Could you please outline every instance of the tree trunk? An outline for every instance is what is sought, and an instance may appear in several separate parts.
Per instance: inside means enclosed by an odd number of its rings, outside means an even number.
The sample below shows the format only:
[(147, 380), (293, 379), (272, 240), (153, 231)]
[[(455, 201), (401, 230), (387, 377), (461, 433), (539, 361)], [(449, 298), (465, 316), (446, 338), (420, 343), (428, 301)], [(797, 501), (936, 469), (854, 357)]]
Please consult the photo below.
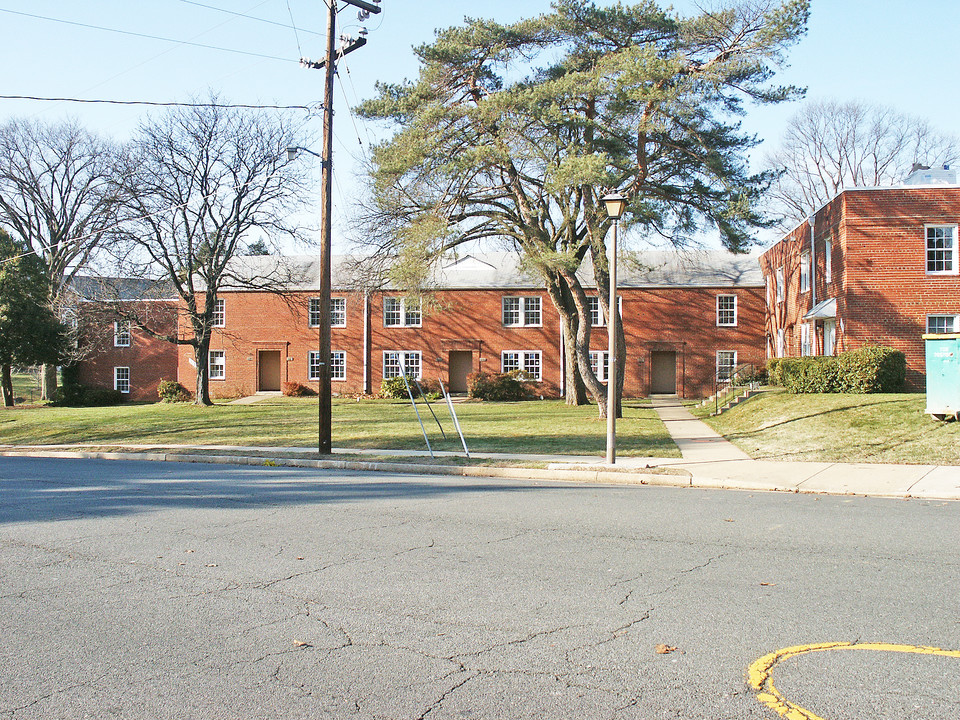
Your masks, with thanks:
[(564, 342), (564, 354), (566, 366), (565, 381), (565, 401), (568, 406), (580, 406), (589, 404), (587, 392), (576, 353), (576, 337), (581, 324), (571, 294), (563, 289), (563, 282), (559, 275), (546, 278), (546, 287), (553, 303), (559, 314), (561, 323), (561, 331)]
[(45, 364), (41, 366), (41, 400), (53, 401), (58, 384), (57, 381), (57, 365)]
[(209, 337), (200, 337), (194, 347), (195, 351), (196, 369), (196, 385), (195, 404), (201, 406), (209, 406), (214, 405), (209, 394)]
[(14, 407), (14, 401), (11, 368), (10, 364), (4, 364), (0, 366), (0, 398), (2, 398), (2, 403), (4, 407)]

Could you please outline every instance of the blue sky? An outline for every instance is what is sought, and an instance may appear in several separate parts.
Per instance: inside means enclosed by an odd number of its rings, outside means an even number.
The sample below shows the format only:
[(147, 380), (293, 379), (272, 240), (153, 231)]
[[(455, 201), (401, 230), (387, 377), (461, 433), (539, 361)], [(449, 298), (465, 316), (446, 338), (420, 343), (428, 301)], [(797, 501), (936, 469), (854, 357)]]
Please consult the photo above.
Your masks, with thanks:
[[(79, 3), (56, 0), (0, 0), (0, 24), (4, 40), (0, 45), (0, 94), (181, 102), (212, 89), (228, 101), (296, 105), (317, 103), (321, 99), (323, 71), (301, 69), (298, 57), (322, 58), (326, 17), (323, 0), (89, 0)], [(960, 23), (960, 3), (955, 0), (886, 0), (872, 4), (856, 0), (813, 0), (809, 33), (790, 54), (790, 67), (783, 71), (779, 80), (807, 87), (809, 98), (863, 99), (927, 118), (941, 131), (955, 132), (960, 114), (960, 99), (953, 50)], [(349, 199), (356, 191), (357, 158), (373, 136), (371, 129), (349, 115), (347, 108), (372, 94), (375, 80), (395, 82), (417, 74), (411, 47), (431, 39), (435, 28), (457, 24), (467, 15), (510, 21), (548, 10), (547, 0), (486, 0), (481, 3), (460, 3), (453, 0), (382, 0), (383, 12), (367, 21), (369, 44), (344, 59), (337, 88), (335, 225), (342, 228)], [(144, 108), (0, 100), (0, 121), (19, 115), (50, 122), (72, 116), (94, 131), (124, 141), (148, 111)], [(776, 144), (797, 104), (750, 109), (743, 125), (764, 140), (754, 159)], [(216, 46), (270, 57), (260, 57), (130, 36), (15, 14), (21, 13)], [(355, 33), (359, 27), (353, 8), (341, 11), (341, 30)], [(280, 27), (201, 7), (207, 5), (274, 21)], [(682, 14), (696, 7), (693, 0), (680, 0), (673, 5)], [(319, 136), (319, 114), (310, 121)]]

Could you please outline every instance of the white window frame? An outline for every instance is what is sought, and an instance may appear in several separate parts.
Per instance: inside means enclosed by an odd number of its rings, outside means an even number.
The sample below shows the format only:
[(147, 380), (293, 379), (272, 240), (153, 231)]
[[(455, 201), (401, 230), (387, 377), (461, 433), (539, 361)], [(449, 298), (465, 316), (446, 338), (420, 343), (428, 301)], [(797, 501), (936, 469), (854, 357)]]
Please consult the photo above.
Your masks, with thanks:
[(342, 297), (331, 297), (330, 318), (331, 328), (345, 328), (347, 324), (346, 305), (346, 298)]
[[(542, 380), (542, 352), (538, 350), (506, 350), (501, 352), (501, 372), (504, 373), (520, 370), (522, 379), (539, 382)], [(511, 362), (508, 369), (506, 361), (508, 356), (516, 357), (516, 362)]]
[[(330, 370), (332, 381), (342, 381), (346, 380), (346, 356), (344, 351), (331, 351)], [(319, 362), (319, 351), (309, 351), (307, 359), (308, 367), (308, 381), (319, 381), (319, 375), (320, 371)]]
[(609, 375), (609, 351), (590, 351), (589, 356), (591, 368), (597, 378), (601, 382), (607, 382)]
[(215, 300), (212, 317), (212, 327), (225, 327), (225, 299), (219, 298)]
[[(737, 364), (737, 350), (718, 350), (716, 353), (716, 375), (718, 379), (724, 380), (728, 379), (736, 372)], [(729, 373), (725, 376), (721, 376), (721, 367), (727, 367), (728, 363), (721, 364), (721, 356), (729, 356), (732, 360), (732, 364), (729, 365)]]
[(803, 251), (800, 256), (800, 292), (802, 293), (810, 291), (811, 266), (811, 255), (809, 251)]
[[(940, 276), (950, 276), (960, 274), (960, 264), (958, 254), (958, 240), (957, 225), (939, 224), (928, 224), (924, 226), (925, 252), (925, 269), (927, 275)], [(950, 229), (950, 247), (931, 249), (931, 245), (930, 230), (942, 230)], [(933, 259), (933, 263), (942, 262), (951, 264), (949, 269), (931, 270), (931, 252), (944, 254), (944, 257)], [(938, 238), (933, 238), (935, 242)]]
[(225, 380), (226, 376), (225, 367), (225, 350), (208, 350), (208, 380)]
[(775, 295), (777, 304), (785, 302), (785, 287), (784, 271), (783, 267), (778, 267), (775, 272)]
[(785, 332), (783, 328), (779, 328), (777, 331), (776, 344), (776, 357), (781, 358), (785, 356), (786, 349), (785, 344)]
[(810, 356), (814, 355), (813, 348), (811, 327), (811, 323), (801, 323), (800, 326), (801, 335), (800, 336), (801, 356)]
[(346, 381), (346, 353), (343, 351), (331, 351), (330, 372), (332, 381)]
[[(716, 325), (719, 327), (736, 327), (738, 324), (738, 296), (735, 294), (720, 294), (716, 296)], [(732, 298), (732, 307), (722, 307), (723, 301), (728, 301)]]
[[(590, 318), (591, 327), (602, 327), (606, 326), (606, 319), (599, 296), (588, 296), (588, 310)], [(623, 302), (623, 296), (618, 294), (617, 299), (618, 311), (622, 318), (623, 312), (622, 308)]]
[(825, 240), (825, 283), (832, 283), (832, 244), (831, 240)]
[[(926, 316), (926, 333), (930, 334), (947, 333), (956, 333), (960, 332), (960, 315), (949, 313), (931, 313)], [(949, 322), (943, 324), (947, 329), (941, 330), (931, 328), (931, 319), (945, 319)]]
[(130, 366), (114, 366), (114, 389), (124, 394), (129, 394), (131, 386), (130, 370)]
[(310, 297), (308, 303), (308, 326), (312, 328), (319, 327), (320, 303), (320, 298)]
[(131, 324), (129, 320), (114, 321), (114, 347), (131, 347)]
[[(422, 304), (419, 299), (409, 300), (403, 297), (385, 297), (383, 307), (383, 321), (384, 327), (422, 327)], [(398, 322), (388, 322), (388, 315), (396, 315), (398, 318)], [(395, 310), (390, 308), (388, 311), (388, 306), (395, 306)]]
[[(388, 360), (397, 359), (396, 369), (398, 370), (402, 366), (409, 379), (420, 380), (422, 376), (422, 351), (394, 350), (389, 351), (383, 351), (383, 364), (382, 366), (384, 379), (401, 376), (399, 372), (395, 372), (392, 364), (388, 367)], [(414, 373), (409, 372), (412, 365), (416, 368)]]
[[(502, 296), (501, 313), (502, 325), (505, 327), (542, 327), (543, 307), (542, 298), (538, 296)], [(511, 315), (516, 312), (517, 322), (507, 322), (507, 302), (514, 300), (518, 301), (516, 310), (512, 309), (509, 311)], [(528, 321), (529, 316), (533, 315), (536, 312), (536, 322), (532, 322)]]

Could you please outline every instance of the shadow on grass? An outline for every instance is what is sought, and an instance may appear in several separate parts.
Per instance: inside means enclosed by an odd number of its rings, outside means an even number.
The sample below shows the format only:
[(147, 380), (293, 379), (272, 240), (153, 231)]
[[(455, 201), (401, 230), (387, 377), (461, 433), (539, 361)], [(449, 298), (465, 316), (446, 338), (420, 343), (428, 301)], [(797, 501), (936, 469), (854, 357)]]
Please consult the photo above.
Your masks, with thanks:
[[(395, 479), (381, 473), (366, 475), (354, 472), (277, 467), (203, 466), (197, 464), (0, 457), (0, 524), (54, 521), (119, 516), (171, 509), (254, 509), (284, 505), (352, 503), (382, 500), (413, 500), (470, 493), (511, 493), (543, 490), (544, 485), (526, 485), (452, 477), (429, 481), (413, 476)], [(547, 487), (571, 489), (568, 485), (558, 484)]]

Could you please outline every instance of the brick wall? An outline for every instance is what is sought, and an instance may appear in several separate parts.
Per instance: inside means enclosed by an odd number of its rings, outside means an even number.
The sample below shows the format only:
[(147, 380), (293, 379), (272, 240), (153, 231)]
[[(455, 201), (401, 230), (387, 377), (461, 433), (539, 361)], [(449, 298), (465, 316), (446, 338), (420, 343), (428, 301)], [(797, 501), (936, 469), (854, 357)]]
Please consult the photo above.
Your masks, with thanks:
[[(871, 343), (891, 346), (905, 353), (908, 367), (907, 388), (921, 391), (924, 386), (924, 335), (927, 314), (960, 314), (960, 275), (931, 275), (926, 272), (926, 224), (960, 224), (960, 187), (911, 187), (845, 191), (816, 213), (817, 298), (837, 297), (838, 350), (854, 349)], [(809, 249), (809, 223), (804, 223), (761, 257), (761, 269), (771, 278), (776, 267), (785, 267), (788, 290), (785, 304), (768, 303), (766, 331), (774, 343), (778, 327), (786, 329), (786, 356), (800, 355), (799, 328), (803, 314), (810, 310), (812, 297), (799, 293), (799, 253)], [(832, 241), (832, 284), (824, 284), (826, 240)], [(822, 352), (822, 324), (818, 323), (817, 348)]]
[[(500, 372), (503, 351), (539, 352), (542, 380), (535, 385), (538, 393), (551, 398), (561, 395), (563, 372), (559, 315), (544, 290), (485, 290), (438, 290), (424, 302), (420, 327), (385, 327), (384, 302), (388, 294), (332, 293), (346, 300), (346, 327), (332, 329), (331, 350), (345, 352), (346, 380), (333, 382), (333, 393), (347, 395), (379, 390), (383, 375), (384, 351), (420, 352), (422, 377), (431, 381), (440, 378), (449, 388), (452, 354), (468, 357), (470, 371)], [(763, 364), (763, 290), (758, 288), (677, 288), (645, 289), (625, 288), (622, 293), (627, 355), (625, 395), (647, 395), (651, 391), (653, 352), (676, 352), (676, 391), (685, 397), (701, 397), (713, 392), (717, 350), (736, 350), (738, 363)], [(224, 351), (225, 379), (210, 382), (211, 396), (228, 397), (251, 394), (260, 388), (260, 369), (270, 354), (280, 353), (282, 381), (294, 381), (317, 388), (307, 377), (307, 354), (317, 348), (317, 330), (308, 326), (307, 310), (311, 293), (297, 293), (287, 299), (265, 293), (224, 292), (225, 328), (215, 330), (210, 349)], [(502, 325), (502, 297), (540, 298), (540, 324), (520, 327)], [(737, 295), (738, 321), (736, 327), (716, 327), (716, 298), (719, 293)], [(179, 347), (178, 378), (187, 388), (196, 389), (192, 347)], [(591, 349), (606, 350), (607, 334), (603, 326), (592, 329)], [(365, 325), (370, 352), (365, 361), (363, 350)]]
[[(157, 388), (160, 380), (177, 378), (177, 347), (169, 342), (152, 337), (134, 327), (130, 329), (130, 347), (116, 347), (114, 343), (114, 317), (102, 308), (86, 316), (87, 326), (84, 332), (86, 355), (79, 365), (78, 379), (81, 384), (94, 387), (114, 388), (115, 368), (126, 367), (130, 369), (130, 391), (126, 398), (135, 401), (158, 401)], [(162, 333), (171, 333), (176, 326), (176, 305), (172, 302), (156, 301), (142, 304), (143, 314), (150, 317), (150, 326)]]

